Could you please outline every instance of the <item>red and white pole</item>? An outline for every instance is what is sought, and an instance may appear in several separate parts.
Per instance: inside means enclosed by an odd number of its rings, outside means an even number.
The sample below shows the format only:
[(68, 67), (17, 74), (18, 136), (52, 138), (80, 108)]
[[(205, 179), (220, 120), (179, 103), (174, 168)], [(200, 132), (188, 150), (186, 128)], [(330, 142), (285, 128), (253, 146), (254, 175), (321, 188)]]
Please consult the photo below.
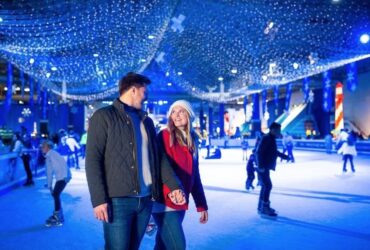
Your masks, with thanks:
[(339, 81), (336, 85), (335, 102), (335, 131), (338, 132), (342, 129), (344, 128), (344, 124), (343, 107), (343, 84), (340, 82)]

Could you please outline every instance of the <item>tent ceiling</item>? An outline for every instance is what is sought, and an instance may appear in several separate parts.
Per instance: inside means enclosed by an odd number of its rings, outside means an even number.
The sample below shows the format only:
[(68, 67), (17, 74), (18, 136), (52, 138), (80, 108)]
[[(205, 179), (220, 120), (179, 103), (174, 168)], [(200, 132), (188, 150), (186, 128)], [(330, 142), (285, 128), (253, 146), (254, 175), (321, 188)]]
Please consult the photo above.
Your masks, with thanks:
[(71, 98), (88, 100), (115, 94), (118, 79), (128, 71), (142, 72), (151, 77), (154, 83), (150, 90), (168, 95), (172, 93), (184, 92), (202, 99), (218, 101), (229, 100), (278, 84), (283, 84), (341, 66), (370, 56), (370, 45), (359, 43), (360, 34), (370, 33), (370, 2), (357, 0), (336, 1), (328, 0), (255, 0), (235, 1), (227, 0), (219, 1), (213, 0), (167, 1), (160, 0), (142, 1), (122, 1), (118, 0), (100, 1), (9, 1), (0, 4), (0, 56), (9, 61), (44, 85), (56, 92), (61, 93), (64, 87)]

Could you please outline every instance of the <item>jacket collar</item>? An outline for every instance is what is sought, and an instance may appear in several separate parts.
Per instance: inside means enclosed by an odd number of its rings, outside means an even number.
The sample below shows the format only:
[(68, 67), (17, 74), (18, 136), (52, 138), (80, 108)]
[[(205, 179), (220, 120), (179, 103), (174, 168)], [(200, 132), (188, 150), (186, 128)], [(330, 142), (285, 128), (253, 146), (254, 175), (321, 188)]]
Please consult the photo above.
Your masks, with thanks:
[(276, 139), (276, 136), (271, 133), (268, 133), (268, 134), (271, 138)]
[[(126, 112), (124, 107), (124, 103), (119, 100), (119, 98), (116, 98), (113, 103), (113, 105), (114, 107), (125, 115), (126, 115)], [(139, 116), (140, 116), (142, 120), (143, 119), (148, 116), (148, 113), (142, 110), (138, 110)]]

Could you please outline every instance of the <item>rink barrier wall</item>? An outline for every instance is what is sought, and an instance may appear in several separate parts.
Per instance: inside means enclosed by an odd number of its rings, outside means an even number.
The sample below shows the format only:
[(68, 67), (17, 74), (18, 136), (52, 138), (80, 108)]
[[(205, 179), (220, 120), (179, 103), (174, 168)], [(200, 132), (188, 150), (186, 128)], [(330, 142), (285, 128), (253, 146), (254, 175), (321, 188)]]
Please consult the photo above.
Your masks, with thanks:
[[(294, 148), (300, 150), (311, 151), (315, 151), (326, 152), (326, 145), (325, 140), (317, 140), (295, 139), (294, 142)], [(355, 143), (358, 154), (366, 155), (370, 155), (370, 141), (359, 141)], [(242, 147), (241, 146), (242, 139), (229, 139), (227, 143), (227, 147), (234, 148)], [(225, 143), (225, 139), (211, 139), (211, 146), (217, 146), (224, 149)], [(249, 149), (253, 148), (255, 145), (255, 139), (248, 139)], [(282, 148), (282, 140), (277, 138), (277, 144), (280, 149)], [(334, 153), (336, 152), (335, 147), (335, 142), (333, 142), (331, 152)]]
[[(22, 186), (26, 179), (26, 175), (22, 159), (18, 157), (16, 153), (7, 153), (5, 154), (0, 154), (0, 195), (2, 195), (17, 187)], [(35, 177), (44, 173), (45, 173), (45, 167), (38, 167), (37, 162), (37, 150), (27, 150), (31, 155), (31, 160), (30, 164), (33, 175)]]

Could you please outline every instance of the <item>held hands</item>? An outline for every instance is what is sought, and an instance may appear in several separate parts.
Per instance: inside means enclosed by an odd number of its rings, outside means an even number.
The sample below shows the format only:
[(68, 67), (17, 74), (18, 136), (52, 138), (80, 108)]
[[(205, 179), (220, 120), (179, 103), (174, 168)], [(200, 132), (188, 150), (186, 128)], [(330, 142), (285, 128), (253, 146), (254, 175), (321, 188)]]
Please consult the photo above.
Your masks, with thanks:
[[(97, 219), (108, 223), (109, 221), (108, 208), (108, 204), (106, 203), (99, 205), (94, 208), (94, 214)], [(168, 196), (173, 203), (177, 205), (182, 205), (186, 203), (186, 200), (185, 195), (182, 190), (178, 189), (177, 189), (168, 194)]]
[(109, 222), (108, 209), (108, 204), (106, 203), (99, 205), (94, 208), (94, 214), (97, 219), (101, 221), (107, 222), (107, 223)]
[(199, 220), (201, 224), (204, 224), (208, 222), (208, 211), (204, 211), (200, 212), (200, 218)]
[(177, 189), (168, 194), (168, 196), (173, 204), (178, 205), (184, 205), (186, 202), (186, 200), (184, 192), (180, 189)]

